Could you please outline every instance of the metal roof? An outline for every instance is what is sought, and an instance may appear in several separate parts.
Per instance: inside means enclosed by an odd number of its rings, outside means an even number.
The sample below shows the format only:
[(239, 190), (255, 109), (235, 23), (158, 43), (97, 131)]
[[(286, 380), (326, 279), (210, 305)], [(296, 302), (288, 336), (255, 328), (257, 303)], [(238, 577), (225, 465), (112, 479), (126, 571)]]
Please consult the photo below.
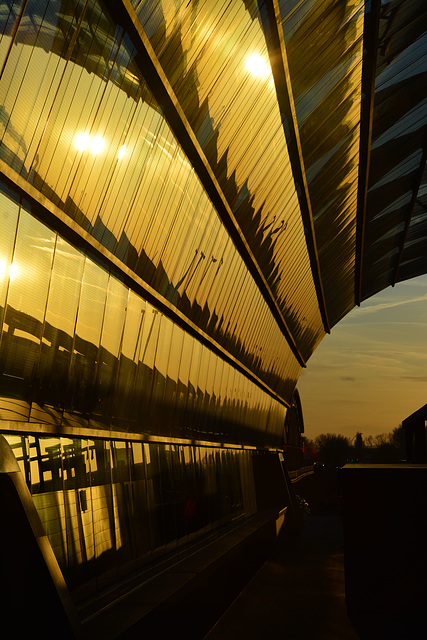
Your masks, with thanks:
[[(360, 302), (388, 286), (427, 272), (427, 3), (423, 0), (204, 0), (193, 4), (185, 0), (121, 0), (106, 3), (77, 1), (60, 3), (26, 3), (19, 9), (0, 4), (4, 44), (1, 78), (3, 92), (0, 116), (4, 140), (1, 170), (30, 195), (35, 189), (82, 228), (119, 270), (125, 270), (187, 327), (244, 367), (245, 372), (289, 405), (300, 371), (327, 331)], [(101, 197), (85, 202), (84, 167), (71, 187), (62, 183), (64, 172), (45, 150), (51, 136), (63, 149), (69, 142), (54, 131), (54, 106), (35, 117), (28, 113), (28, 92), (31, 88), (39, 105), (42, 68), (27, 74), (23, 59), (15, 62), (28, 45), (67, 61), (75, 72), (71, 93), (77, 96), (65, 120), (70, 128), (87, 117), (89, 129), (102, 121), (117, 146), (129, 135), (135, 148), (122, 181), (111, 159), (112, 179), (95, 181)], [(112, 96), (107, 108), (97, 108), (104, 90)], [(93, 112), (80, 114), (79, 104), (93, 104)], [(126, 193), (134, 193), (126, 211), (121, 205)], [(54, 92), (45, 98), (56, 104)]]
[[(136, 13), (209, 163), (262, 272), (301, 353), (307, 359), (325, 332), (360, 302), (384, 288), (427, 271), (426, 125), (427, 121), (427, 4), (422, 0), (360, 1), (302, 0), (239, 2), (200, 2), (195, 9), (186, 2), (157, 5), (134, 1)], [(259, 71), (251, 71), (250, 60), (259, 64)]]

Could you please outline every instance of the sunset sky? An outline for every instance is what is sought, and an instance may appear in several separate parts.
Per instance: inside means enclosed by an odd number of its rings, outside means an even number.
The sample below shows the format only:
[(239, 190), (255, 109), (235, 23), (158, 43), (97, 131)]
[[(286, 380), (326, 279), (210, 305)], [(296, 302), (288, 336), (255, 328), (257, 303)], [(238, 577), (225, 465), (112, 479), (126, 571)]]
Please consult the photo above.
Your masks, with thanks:
[(300, 393), (305, 424), (305, 435), (311, 439), (322, 433), (340, 433), (352, 439), (359, 430), (365, 436), (391, 432), (409, 415), (427, 403), (427, 275), (398, 284), (394, 289), (390, 287), (363, 303), (360, 308), (356, 308), (331, 330), (331, 334), (326, 336), (309, 361), (299, 380), (298, 387)]

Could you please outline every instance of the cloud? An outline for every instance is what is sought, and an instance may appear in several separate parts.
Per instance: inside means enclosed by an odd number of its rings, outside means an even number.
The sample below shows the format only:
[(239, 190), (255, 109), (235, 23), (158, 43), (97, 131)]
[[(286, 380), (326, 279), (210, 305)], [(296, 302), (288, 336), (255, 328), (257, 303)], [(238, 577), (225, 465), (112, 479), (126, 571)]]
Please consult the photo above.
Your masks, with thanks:
[(354, 313), (353, 318), (354, 318), (363, 314), (364, 315), (377, 312), (382, 310), (400, 306), (418, 302), (427, 302), (427, 294), (423, 294), (425, 295), (408, 299), (400, 300), (396, 302), (386, 302), (378, 304), (360, 308)]
[(341, 376), (340, 380), (345, 381), (354, 382), (355, 380), (355, 378), (351, 376)]
[(427, 382), (427, 376), (402, 376), (402, 379), (409, 380), (411, 380), (415, 382)]

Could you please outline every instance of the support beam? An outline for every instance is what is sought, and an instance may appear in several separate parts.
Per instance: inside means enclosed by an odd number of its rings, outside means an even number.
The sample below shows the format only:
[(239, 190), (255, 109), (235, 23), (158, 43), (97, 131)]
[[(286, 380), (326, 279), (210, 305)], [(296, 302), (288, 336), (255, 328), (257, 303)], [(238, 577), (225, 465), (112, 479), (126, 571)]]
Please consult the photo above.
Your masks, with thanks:
[(366, 210), (370, 163), (373, 115), (375, 91), (376, 67), (379, 31), (379, 25), (381, 5), (381, 0), (372, 0), (366, 3), (364, 24), (363, 57), (361, 95), (359, 163), (358, 190), (356, 232), (355, 290), (355, 304), (360, 305), (362, 298), (362, 288), (364, 241), (366, 221)]
[(330, 334), (330, 327), (321, 275), (320, 265), (316, 241), (313, 217), (304, 163), (294, 102), (289, 68), (281, 21), (280, 11), (277, 0), (261, 0), (259, 4), (266, 34), (271, 66), (280, 110), (282, 115), (282, 122), (288, 147), (288, 151), (303, 221), (308, 252), (321, 315), (325, 331)]
[(147, 36), (134, 10), (130, 0), (121, 0), (116, 2), (109, 3), (109, 10), (116, 23), (124, 27), (134, 41), (138, 49), (136, 59), (150, 88), (163, 111), (170, 126), (188, 157), (235, 245), (246, 264), (292, 351), (301, 366), (305, 367), (306, 363), (277, 303), (268, 283), (257, 262), (245, 238), (214, 174), (175, 94)]
[(419, 191), (426, 165), (427, 155), (427, 145), (424, 145), (423, 153), (413, 190), (409, 210), (406, 216), (404, 232), (400, 245), (399, 254), (397, 258), (394, 275), (392, 281), (392, 286), (395, 286), (398, 279), (399, 268), (402, 260), (406, 242)]

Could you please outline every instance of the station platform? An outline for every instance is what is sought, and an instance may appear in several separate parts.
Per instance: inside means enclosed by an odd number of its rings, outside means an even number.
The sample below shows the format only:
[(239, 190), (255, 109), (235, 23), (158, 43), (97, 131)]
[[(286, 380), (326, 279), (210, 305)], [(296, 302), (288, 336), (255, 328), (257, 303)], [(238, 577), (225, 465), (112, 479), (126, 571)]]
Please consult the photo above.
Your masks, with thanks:
[(305, 516), (305, 525), (298, 536), (283, 536), (270, 556), (203, 640), (234, 640), (239, 637), (248, 640), (264, 640), (280, 638), (284, 640), (357, 640), (359, 636), (347, 616), (345, 600), (343, 531), (341, 516)]

